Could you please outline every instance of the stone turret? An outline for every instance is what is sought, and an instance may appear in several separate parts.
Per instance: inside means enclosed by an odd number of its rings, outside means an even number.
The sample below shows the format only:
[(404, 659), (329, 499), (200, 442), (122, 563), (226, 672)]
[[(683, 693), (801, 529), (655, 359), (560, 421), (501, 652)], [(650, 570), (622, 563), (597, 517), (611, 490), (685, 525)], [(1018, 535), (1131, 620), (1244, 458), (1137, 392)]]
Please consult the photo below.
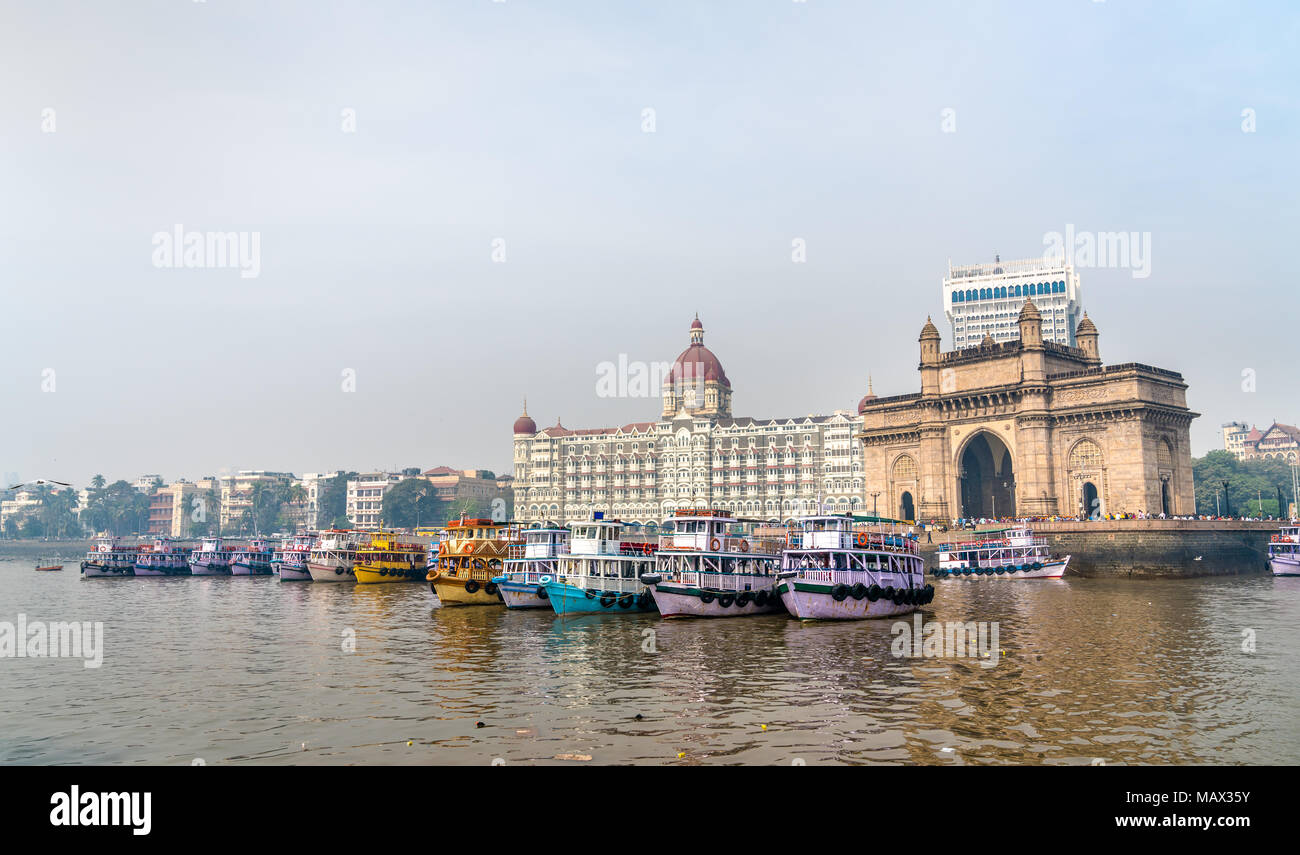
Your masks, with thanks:
[(1046, 356), (1042, 331), (1042, 320), (1040, 312), (1030, 299), (1026, 299), (1017, 321), (1020, 331), (1022, 380), (1032, 382), (1046, 382)]
[(920, 368), (923, 395), (937, 395), (940, 390), (940, 350), (941, 336), (929, 315), (919, 337), (921, 363)]
[(1077, 327), (1075, 335), (1078, 347), (1082, 350), (1090, 366), (1101, 366), (1101, 361), (1099, 356), (1098, 331), (1094, 323), (1090, 320), (1085, 312)]

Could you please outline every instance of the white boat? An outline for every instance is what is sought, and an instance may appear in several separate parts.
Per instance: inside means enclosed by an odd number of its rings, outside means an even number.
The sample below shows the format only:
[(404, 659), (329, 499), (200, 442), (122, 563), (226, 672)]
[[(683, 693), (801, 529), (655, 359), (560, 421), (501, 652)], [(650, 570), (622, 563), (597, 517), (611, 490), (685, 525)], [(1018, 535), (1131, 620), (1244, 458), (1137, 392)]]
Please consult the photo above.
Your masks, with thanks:
[(96, 550), (87, 553), (86, 557), (81, 563), (81, 573), (87, 578), (118, 577), (128, 577), (134, 575), (134, 568), (139, 550), (139, 546), (121, 546), (119, 538), (104, 532), (95, 537)]
[(665, 524), (666, 533), (659, 537), (654, 571), (641, 577), (651, 591), (657, 608), (664, 617), (735, 617), (783, 611), (785, 607), (775, 589), (785, 539), (774, 531), (764, 534), (753, 521), (742, 521), (723, 511), (686, 509), (678, 511)]
[(311, 579), (317, 582), (356, 582), (356, 577), (353, 569), (357, 545), (357, 533), (349, 530), (329, 530), (320, 533), (319, 540), (309, 554), (307, 565), (307, 569)]
[(179, 545), (169, 537), (158, 536), (153, 538), (151, 544), (140, 548), (133, 569), (134, 576), (138, 578), (191, 575), (188, 561), (189, 549)]
[(1273, 535), (1268, 546), (1269, 562), (1270, 569), (1275, 576), (1300, 576), (1300, 527), (1289, 526), (1281, 528), (1278, 534)]
[(230, 575), (231, 550), (224, 547), (222, 537), (211, 537), (202, 539), (200, 546), (190, 553), (189, 560), (191, 574), (195, 576), (203, 576)]
[(924, 583), (924, 564), (916, 537), (899, 523), (872, 519), (859, 521), (850, 515), (813, 515), (797, 519), (786, 540), (777, 589), (789, 614), (804, 620), (850, 620), (884, 618), (907, 615), (934, 598), (934, 587)]
[(240, 547), (233, 550), (230, 567), (232, 576), (253, 576), (270, 575), (272, 571), (271, 564), (274, 552), (268, 540), (264, 538), (253, 538), (246, 547)]
[(1034, 536), (1029, 528), (1012, 528), (999, 532), (983, 532), (976, 540), (940, 544), (937, 548), (939, 566), (934, 575), (940, 577), (950, 577), (972, 580), (995, 579), (1023, 580), (1028, 579), (1061, 578), (1066, 571), (1071, 556), (1055, 557), (1050, 552), (1046, 538)]
[(554, 578), (559, 575), (558, 556), (568, 550), (570, 531), (566, 528), (537, 528), (523, 530), (524, 543), (511, 544), (503, 564), (504, 571), (502, 575), (493, 579), (507, 607), (512, 609), (533, 608), (550, 608), (549, 596), (541, 581), (543, 577)]
[(317, 538), (315, 533), (310, 532), (296, 535), (274, 554), (271, 564), (273, 573), (283, 581), (313, 581), (308, 566), (309, 557)]
[(554, 578), (542, 576), (539, 580), (554, 611), (561, 616), (592, 613), (630, 614), (656, 610), (653, 596), (640, 577), (651, 572), (654, 566), (654, 544), (643, 538), (623, 538), (623, 522), (604, 518), (602, 512), (595, 512), (592, 521), (574, 524), (568, 549), (558, 555), (559, 575)]

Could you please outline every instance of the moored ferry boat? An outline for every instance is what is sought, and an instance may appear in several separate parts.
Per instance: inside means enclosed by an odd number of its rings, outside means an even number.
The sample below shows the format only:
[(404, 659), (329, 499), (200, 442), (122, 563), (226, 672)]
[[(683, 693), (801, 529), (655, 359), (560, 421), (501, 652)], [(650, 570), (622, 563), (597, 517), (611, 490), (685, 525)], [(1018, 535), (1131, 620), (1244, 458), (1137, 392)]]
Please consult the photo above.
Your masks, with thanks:
[(268, 540), (264, 538), (254, 538), (246, 546), (237, 548), (233, 551), (230, 566), (231, 576), (253, 576), (270, 575), (272, 571), (271, 562), (274, 554), (274, 550)]
[(490, 580), (496, 584), (502, 599), (508, 608), (549, 608), (550, 604), (545, 587), (541, 583), (542, 577), (555, 578), (558, 574), (558, 555), (567, 550), (570, 534), (568, 528), (538, 528), (523, 530), (524, 543), (510, 544), (504, 564), (504, 573)]
[(151, 543), (141, 548), (137, 554), (132, 575), (139, 577), (183, 576), (191, 575), (188, 560), (190, 549), (181, 546), (169, 537), (159, 536), (153, 538)]
[(139, 551), (139, 546), (122, 546), (118, 537), (105, 533), (101, 533), (95, 537), (96, 550), (87, 553), (86, 557), (81, 563), (81, 572), (87, 578), (133, 576), (134, 567)]
[(1071, 556), (1055, 557), (1050, 552), (1046, 538), (1034, 536), (1029, 528), (1012, 528), (999, 532), (984, 532), (978, 540), (940, 544), (937, 548), (939, 567), (935, 572), (936, 576), (976, 580), (985, 579), (1025, 579), (1062, 578)]
[(310, 554), (317, 538), (316, 533), (297, 534), (288, 542), (282, 545), (282, 549), (272, 557), (272, 571), (283, 581), (311, 581), (312, 577), (307, 566)]
[(617, 520), (607, 520), (598, 512), (592, 521), (573, 525), (569, 549), (558, 556), (558, 575), (554, 578), (544, 576), (539, 580), (554, 611), (560, 615), (606, 612), (620, 614), (655, 611), (654, 596), (640, 577), (653, 571), (655, 544), (647, 539), (623, 538), (623, 523)]
[(798, 519), (788, 533), (777, 590), (790, 614), (803, 620), (872, 619), (904, 615), (933, 600), (934, 587), (924, 583), (924, 564), (915, 535), (905, 532), (893, 521), (873, 520), (865, 524), (848, 515), (812, 515)]
[(517, 525), (478, 518), (449, 521), (441, 536), (436, 558), (431, 557), (426, 578), (442, 605), (497, 605), (503, 602), (497, 583), (493, 580), (501, 575), (510, 547), (523, 543)]
[(232, 555), (232, 550), (225, 546), (222, 537), (209, 537), (202, 540), (200, 546), (191, 552), (188, 559), (192, 575), (198, 576), (211, 575), (230, 575), (230, 567)]
[(1300, 576), (1300, 527), (1283, 527), (1278, 534), (1273, 535), (1270, 541), (1268, 549), (1270, 570), (1276, 576)]
[(424, 544), (412, 542), (401, 542), (396, 533), (379, 530), (371, 533), (369, 542), (356, 548), (353, 568), (357, 584), (369, 584), (419, 581), (424, 571), (426, 560), (426, 548)]
[(320, 533), (318, 541), (308, 556), (307, 569), (311, 579), (317, 582), (356, 582), (354, 567), (357, 548), (357, 532), (345, 530), (329, 530)]
[(784, 611), (784, 605), (774, 589), (780, 567), (784, 538), (756, 532), (753, 523), (744, 523), (722, 511), (678, 510), (665, 524), (672, 532), (660, 535), (654, 571), (640, 577), (651, 592), (658, 611), (665, 617), (732, 617)]

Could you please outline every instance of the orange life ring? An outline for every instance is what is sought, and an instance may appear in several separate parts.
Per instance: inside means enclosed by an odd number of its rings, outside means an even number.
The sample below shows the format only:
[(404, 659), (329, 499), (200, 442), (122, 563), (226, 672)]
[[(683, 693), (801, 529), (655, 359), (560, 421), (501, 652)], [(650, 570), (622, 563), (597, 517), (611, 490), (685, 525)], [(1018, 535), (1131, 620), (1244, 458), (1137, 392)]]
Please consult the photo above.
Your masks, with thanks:
[(858, 548), (866, 548), (869, 543), (868, 535), (864, 532), (858, 532), (856, 534), (855, 541)]
[(713, 551), (718, 551), (720, 547), (720, 543), (717, 538), (713, 538), (710, 543), (710, 549)]
[(740, 549), (742, 553), (746, 553), (749, 549), (749, 545), (745, 539), (740, 539)]

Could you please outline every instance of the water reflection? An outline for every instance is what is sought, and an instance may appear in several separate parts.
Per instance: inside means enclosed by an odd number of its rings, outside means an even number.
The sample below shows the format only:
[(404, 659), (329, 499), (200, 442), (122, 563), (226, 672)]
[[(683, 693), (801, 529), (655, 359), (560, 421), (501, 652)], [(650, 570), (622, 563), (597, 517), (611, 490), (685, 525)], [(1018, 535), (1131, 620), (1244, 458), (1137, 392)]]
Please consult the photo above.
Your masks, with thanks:
[(274, 578), (80, 579), (74, 574), (35, 574), (22, 562), (0, 562), (0, 619), (99, 620), (105, 623), (105, 663), (97, 672), (67, 660), (0, 660), (0, 762), (221, 763), (568, 763), (743, 763), (956, 764), (1029, 763), (1255, 763), (1300, 761), (1300, 729), (1295, 727), (1300, 671), (1290, 654), (1300, 639), (1300, 580), (1257, 576), (1183, 581), (1063, 580), (1011, 585), (942, 581), (925, 621), (997, 621), (999, 645), (992, 658), (896, 658), (890, 622), (806, 624), (778, 615), (732, 620), (662, 620), (653, 615), (555, 617), (550, 611), (471, 607), (439, 608), (426, 586), (283, 583)]

